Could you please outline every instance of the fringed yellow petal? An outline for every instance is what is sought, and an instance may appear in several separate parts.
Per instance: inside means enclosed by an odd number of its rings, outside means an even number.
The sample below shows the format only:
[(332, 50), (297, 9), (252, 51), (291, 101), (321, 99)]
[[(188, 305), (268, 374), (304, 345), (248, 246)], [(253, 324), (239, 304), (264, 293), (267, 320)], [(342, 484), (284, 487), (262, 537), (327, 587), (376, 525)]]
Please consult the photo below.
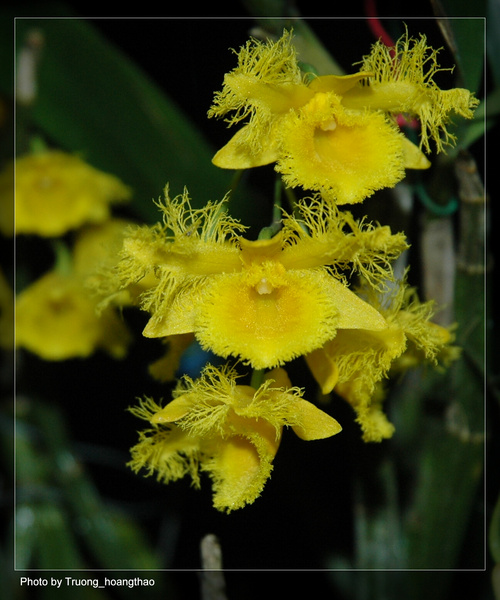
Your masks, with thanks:
[(239, 266), (237, 238), (246, 228), (228, 214), (224, 208), (225, 200), (217, 203), (209, 202), (201, 209), (191, 209), (190, 199), (186, 189), (183, 194), (171, 199), (165, 189), (166, 200), (157, 204), (163, 213), (163, 224), (158, 224), (152, 227), (140, 226), (129, 232), (125, 239), (121, 254), (122, 260), (117, 269), (126, 283), (134, 276), (138, 279), (143, 274), (153, 271), (163, 274), (180, 277), (187, 276), (202, 276), (234, 270)]
[[(240, 98), (247, 108), (256, 107), (267, 113), (270, 118), (285, 114), (290, 110), (305, 105), (314, 94), (303, 81), (299, 72), (294, 81), (284, 81), (280, 79), (274, 82), (272, 77), (267, 79), (260, 72), (259, 76), (231, 73), (227, 74), (224, 79), (224, 85)], [(231, 125), (235, 119), (230, 119)], [(211, 111), (208, 116), (213, 116)], [(252, 125), (256, 124), (254, 119)], [(252, 118), (255, 119), (255, 113)]]
[(377, 307), (383, 313), (392, 330), (399, 330), (403, 332), (408, 342), (404, 356), (399, 357), (398, 363), (410, 362), (417, 363), (428, 362), (437, 366), (442, 359), (445, 364), (456, 359), (461, 351), (452, 345), (454, 341), (453, 326), (445, 328), (431, 321), (436, 309), (434, 301), (421, 302), (415, 288), (407, 285), (406, 273), (388, 295), (378, 296), (363, 283), (359, 290), (360, 294), (365, 295), (370, 303)]
[(408, 339), (408, 345), (404, 354), (396, 362), (393, 366), (393, 371), (404, 370), (417, 366), (424, 363), (430, 363), (435, 367), (448, 366), (459, 358), (462, 349), (453, 345), (455, 337), (453, 332), (454, 326), (446, 328), (430, 321), (434, 313), (434, 305), (432, 301), (420, 303), (414, 289), (409, 288), (404, 295), (402, 307), (397, 311), (387, 317), (397, 326), (401, 327)]
[(174, 323), (168, 321), (172, 306), (182, 293), (195, 293), (205, 277), (219, 273), (238, 271), (241, 265), (238, 237), (245, 228), (224, 210), (224, 200), (219, 203), (209, 203), (201, 209), (192, 209), (187, 191), (171, 200), (166, 189), (166, 201), (159, 204), (163, 214), (163, 224), (130, 228), (125, 237), (120, 255), (121, 259), (108, 279), (108, 286), (102, 288), (101, 294), (113, 299), (122, 291), (130, 291), (131, 295), (139, 296), (141, 308), (153, 314), (143, 334), (149, 337), (162, 337), (188, 333), (193, 330), (192, 315), (187, 314), (186, 307), (192, 305), (190, 297), (187, 304), (180, 307)]
[(395, 431), (394, 425), (389, 421), (387, 417), (379, 406), (375, 405), (367, 407), (362, 407), (357, 410), (357, 415), (356, 422), (360, 425), (362, 432), (362, 439), (366, 442), (381, 442), (385, 439), (390, 439), (393, 435)]
[(291, 113), (281, 126), (282, 153), (275, 167), (281, 173), (286, 184), (292, 187), (299, 185), (304, 188), (318, 191), (326, 198), (341, 204), (359, 202), (383, 187), (392, 187), (405, 176), (401, 139), (403, 135), (380, 113), (346, 111), (342, 106), (341, 98), (332, 93), (319, 93), (298, 113)]
[(137, 406), (131, 407), (128, 409), (130, 413), (139, 418), (145, 420), (150, 424), (152, 418), (156, 413), (161, 411), (162, 407), (158, 404), (150, 397), (146, 397), (139, 400), (139, 404)]
[(329, 265), (340, 278), (343, 270), (349, 269), (358, 272), (375, 288), (383, 287), (389, 281), (393, 279), (392, 263), (408, 246), (406, 236), (402, 233), (393, 234), (389, 227), (355, 220), (350, 212), (339, 210), (334, 204), (326, 203), (317, 195), (307, 201), (298, 201), (296, 215), (286, 215), (283, 221), (284, 236), (287, 243), (284, 248), (280, 260), (288, 268), (310, 268), (322, 265)]
[(375, 43), (370, 54), (365, 57), (361, 65), (361, 70), (373, 72), (369, 86), (358, 86), (347, 91), (342, 101), (346, 107), (359, 109), (364, 108), (387, 111), (394, 114), (407, 113), (417, 116), (421, 123), (421, 146), (429, 153), (431, 139), (435, 142), (437, 151), (442, 151), (446, 145), (454, 143), (455, 137), (447, 131), (447, 126), (450, 121), (450, 113), (454, 112), (464, 118), (470, 119), (479, 102), (468, 90), (458, 88), (441, 91), (434, 81), (435, 75), (440, 72), (452, 70), (439, 67), (437, 57), (439, 51), (430, 48), (424, 35), (417, 40), (410, 38), (405, 34), (397, 42), (394, 48), (389, 48), (380, 41)]
[(225, 119), (232, 125), (246, 119), (250, 120), (213, 159), (214, 164), (223, 168), (238, 169), (255, 167), (273, 162), (277, 159), (279, 129), (281, 117), (293, 109), (302, 106), (311, 98), (312, 93), (305, 84), (297, 61), (291, 33), (285, 31), (283, 36), (276, 42), (269, 41), (264, 43), (252, 38), (238, 53), (238, 66), (224, 77), (224, 83), (222, 91), (216, 93), (213, 104), (208, 113), (208, 117), (222, 117), (232, 112), (232, 117)]
[(366, 396), (370, 397), (376, 383), (385, 377), (393, 361), (403, 353), (406, 347), (406, 338), (401, 328), (391, 327), (387, 326), (383, 329), (369, 331), (365, 330), (349, 330), (345, 329), (338, 331), (337, 336), (326, 345), (325, 349), (331, 358), (336, 362), (339, 372), (339, 384), (356, 378), (360, 391), (366, 388)]
[(163, 236), (169, 241), (181, 242), (185, 252), (191, 247), (198, 247), (198, 242), (206, 242), (223, 245), (227, 241), (234, 241), (238, 235), (245, 231), (246, 227), (228, 213), (225, 207), (227, 197), (218, 202), (208, 201), (203, 207), (195, 209), (191, 205), (188, 189), (184, 189), (183, 193), (173, 198), (169, 194), (169, 189), (167, 185), (164, 190), (165, 200), (157, 203), (163, 214)]
[(186, 335), (195, 331), (196, 327), (196, 318), (203, 286), (204, 280), (189, 279), (184, 286), (180, 285), (168, 293), (162, 294), (160, 286), (155, 287), (154, 292), (161, 303), (155, 303), (152, 307), (147, 300), (147, 296), (143, 296), (143, 307), (151, 311), (152, 315), (143, 331), (144, 337), (161, 338), (179, 335)]
[(178, 480), (186, 475), (191, 475), (194, 487), (199, 487), (200, 483), (198, 471), (200, 456), (200, 444), (199, 440), (190, 436), (174, 425), (167, 429), (150, 429), (140, 433), (139, 442), (131, 450), (131, 460), (127, 464), (136, 474), (144, 468), (146, 477), (155, 474), (158, 482), (167, 483)]
[[(225, 76), (223, 89), (215, 94), (213, 104), (208, 113), (209, 117), (221, 117), (234, 110), (236, 114), (229, 122), (233, 123), (238, 122), (252, 114), (254, 104), (265, 104), (265, 96), (261, 101), (260, 94), (273, 94), (277, 87), (281, 90), (285, 86), (289, 86), (292, 90), (294, 85), (306, 87), (302, 82), (302, 76), (296, 55), (296, 50), (292, 43), (292, 32), (284, 31), (283, 36), (276, 42), (269, 40), (265, 43), (253, 38), (240, 48), (237, 67)], [(286, 94), (283, 95), (281, 102), (286, 102)], [(284, 109), (282, 105), (280, 111)]]
[(394, 323), (400, 326), (405, 332), (409, 340), (422, 354), (426, 360), (436, 364), (437, 358), (443, 347), (449, 345), (453, 340), (453, 336), (448, 328), (443, 327), (430, 321), (433, 315), (433, 302), (420, 303), (415, 297), (412, 302), (405, 308), (395, 314), (393, 318)]
[(291, 271), (287, 273), (279, 263), (270, 262), (259, 265), (240, 274), (221, 276), (209, 283), (198, 317), (196, 335), (201, 345), (224, 357), (231, 355), (240, 356), (257, 369), (276, 366), (322, 345), (335, 331), (338, 315), (335, 297), (331, 294), (332, 286), (343, 296), (343, 289), (340, 282), (337, 287), (326, 271)]
[(273, 454), (260, 454), (258, 448), (249, 439), (234, 436), (220, 444), (220, 450), (214, 453), (212, 458), (203, 463), (203, 470), (208, 472), (213, 481), (213, 504), (216, 509), (227, 513), (252, 503), (259, 497), (267, 480), (271, 474)]

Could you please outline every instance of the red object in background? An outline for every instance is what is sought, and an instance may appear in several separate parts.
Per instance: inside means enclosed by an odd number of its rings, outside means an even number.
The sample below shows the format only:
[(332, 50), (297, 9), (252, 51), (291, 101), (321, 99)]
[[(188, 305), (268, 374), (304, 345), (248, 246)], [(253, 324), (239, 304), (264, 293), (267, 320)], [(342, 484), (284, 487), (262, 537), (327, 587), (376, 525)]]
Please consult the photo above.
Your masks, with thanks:
[(381, 40), (385, 45), (392, 48), (395, 44), (392, 38), (387, 32), (380, 21), (377, 12), (375, 0), (364, 0), (364, 9), (368, 26), (376, 38)]

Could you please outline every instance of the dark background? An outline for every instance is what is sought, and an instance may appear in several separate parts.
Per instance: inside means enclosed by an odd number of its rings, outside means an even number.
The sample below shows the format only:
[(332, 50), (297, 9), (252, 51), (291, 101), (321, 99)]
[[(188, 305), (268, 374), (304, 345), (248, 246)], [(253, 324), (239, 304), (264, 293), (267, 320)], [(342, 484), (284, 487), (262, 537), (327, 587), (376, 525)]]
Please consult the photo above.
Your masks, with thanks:
[[(217, 533), (222, 547), (229, 599), (233, 600), (268, 596), (270, 592), (263, 574), (254, 571), (242, 584), (238, 573), (231, 573), (231, 569), (285, 569), (272, 579), (280, 597), (293, 596), (297, 580), (309, 580), (309, 596), (350, 599), (333, 590), (329, 574), (322, 572), (333, 552), (344, 553), (353, 547), (356, 482), (362, 479), (375, 498), (379, 490), (371, 477), (384, 457), (384, 447), (363, 444), (349, 407), (340, 401), (334, 407), (335, 416), (344, 426), (342, 438), (306, 443), (287, 430), (275, 461), (275, 467), (260, 499), (250, 506), (225, 516), (212, 509), (210, 481), (203, 478), (201, 491), (192, 490), (187, 479), (165, 486), (133, 474), (125, 466), (130, 446), (135, 444), (140, 423), (124, 409), (144, 395), (169, 398), (169, 387), (153, 382), (147, 373), (147, 364), (158, 356), (160, 344), (139, 335), (145, 323), (145, 315), (130, 310), (126, 316), (136, 336), (127, 362), (136, 366), (125, 380), (122, 364), (100, 354), (87, 361), (68, 361), (63, 364), (46, 363), (30, 355), (22, 355), (22, 368), (31, 378), (18, 382), (18, 394), (34, 394), (60, 405), (76, 450), (106, 500), (124, 509), (142, 526), (165, 557), (166, 567), (174, 569), (199, 569), (199, 540), (207, 533)], [(77, 16), (91, 17), (96, 28), (141, 66), (160, 87), (167, 92), (198, 125), (215, 149), (227, 141), (227, 131), (223, 123), (205, 118), (215, 90), (220, 90), (223, 74), (235, 66), (235, 55), (228, 50), (244, 44), (254, 23), (252, 16), (240, 3), (232, 3), (225, 13), (221, 3), (211, 7), (221, 12), (219, 16), (199, 15), (183, 19), (181, 29), (172, 18), (101, 17), (84, 3), (71, 2)], [(336, 17), (326, 16), (324, 2), (295, 2), (294, 10), (311, 16), (310, 25), (346, 71), (367, 52), (375, 37), (363, 18), (364, 2), (353, 1), (327, 6)], [(424, 29), (432, 45), (442, 46), (442, 39), (434, 20), (433, 4), (426, 2), (402, 2), (381, 2), (377, 10), (395, 39), (401, 34), (401, 16), (412, 33)], [(174, 577), (180, 598), (188, 600), (198, 596), (198, 577), (178, 572)], [(475, 587), (478, 574), (457, 576), (452, 592)], [(255, 174), (255, 181), (264, 188), (272, 181), (265, 172)], [(308, 375), (297, 361), (299, 385), (308, 385)], [(343, 18), (342, 27), (336, 25), (332, 36), (332, 18)], [(290, 571), (312, 569), (316, 572), (299, 575)]]

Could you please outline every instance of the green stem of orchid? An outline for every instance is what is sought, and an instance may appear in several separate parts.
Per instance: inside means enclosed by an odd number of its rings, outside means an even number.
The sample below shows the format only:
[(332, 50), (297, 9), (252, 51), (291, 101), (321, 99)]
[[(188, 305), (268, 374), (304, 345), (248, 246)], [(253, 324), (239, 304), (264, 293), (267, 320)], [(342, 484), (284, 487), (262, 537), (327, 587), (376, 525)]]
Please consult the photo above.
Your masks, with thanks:
[(60, 240), (53, 241), (53, 248), (55, 256), (55, 270), (64, 275), (69, 275), (72, 270), (72, 259), (70, 250), (64, 242)]
[(232, 198), (231, 197), (241, 181), (244, 171), (245, 170), (241, 169), (236, 171), (234, 176), (231, 181), (228, 192), (229, 192), (229, 198)]
[(282, 212), (281, 214), (282, 202), (282, 196), (283, 184), (280, 176), (277, 176), (275, 180), (274, 194), (273, 215), (273, 225), (277, 225), (281, 222)]
[(292, 189), (292, 188), (285, 186), (283, 186), (284, 191), (290, 207), (293, 213), (295, 214), (296, 212), (297, 199), (295, 194)]
[(282, 204), (281, 200), (282, 188), (282, 182), (280, 177), (278, 176), (275, 181), (274, 192), (274, 200), (273, 205), (272, 220), (270, 225), (262, 228), (257, 239), (270, 239), (278, 232), (281, 227), (281, 220), (282, 216), (281, 209)]
[(264, 378), (265, 373), (265, 369), (254, 369), (252, 373), (251, 381), (250, 385), (255, 389), (257, 389), (262, 385)]

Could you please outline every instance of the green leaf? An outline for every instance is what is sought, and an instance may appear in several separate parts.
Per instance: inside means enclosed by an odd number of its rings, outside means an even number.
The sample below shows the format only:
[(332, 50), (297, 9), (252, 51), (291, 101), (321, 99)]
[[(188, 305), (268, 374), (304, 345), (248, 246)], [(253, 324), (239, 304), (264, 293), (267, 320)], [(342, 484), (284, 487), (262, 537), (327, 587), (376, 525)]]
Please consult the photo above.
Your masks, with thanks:
[(99, 562), (101, 567), (109, 570), (120, 569), (155, 570), (160, 568), (160, 563), (148, 547), (143, 535), (133, 522), (129, 522), (126, 516), (101, 506), (98, 511), (94, 511), (90, 514), (84, 516), (85, 525), (83, 533), (86, 545)]
[[(464, 439), (465, 431), (456, 427), (455, 431), (450, 431), (450, 426), (433, 426), (428, 419), (427, 425), (428, 429), (422, 441), (422, 451), (419, 458), (419, 470), (415, 483), (416, 492), (414, 502), (408, 514), (407, 528), (408, 542), (408, 567), (416, 569), (451, 569), (455, 567), (462, 545), (466, 526), (468, 522), (472, 504), (482, 475), (482, 460), (483, 450), (481, 441)], [(479, 564), (471, 564), (468, 568), (481, 568)], [(462, 409), (458, 404), (456, 411)]]
[(491, 555), (493, 559), (496, 564), (500, 564), (500, 495), (497, 500), (489, 526), (489, 547)]
[(16, 454), (18, 464), (17, 481), (19, 505), (17, 512), (16, 543), (18, 569), (35, 568), (63, 568), (72, 570), (88, 568), (89, 563), (103, 569), (158, 569), (160, 564), (139, 526), (133, 521), (128, 520), (126, 515), (108, 505), (100, 496), (84, 467), (76, 458), (72, 450), (64, 422), (57, 408), (39, 402), (25, 402), (18, 416)]
[(436, 13), (438, 18), (437, 23), (440, 27), (448, 46), (453, 54), (458, 69), (457, 78), (457, 85), (464, 87), (474, 92), (480, 91), (484, 70), (484, 55), (486, 28), (485, 19), (480, 15), (486, 15), (486, 0), (479, 0), (473, 4), (466, 0), (435, 0), (433, 5), (437, 8)]
[(488, 0), (487, 5), (487, 26), (488, 30), (487, 41), (487, 56), (489, 59), (489, 67), (491, 70), (493, 77), (494, 84), (497, 88), (500, 84), (500, 64), (497, 57), (499, 56), (500, 50), (500, 3), (496, 0)]
[(36, 564), (37, 568), (54, 570), (59, 569), (74, 569), (76, 565), (83, 567), (85, 562), (78, 547), (78, 544), (67, 515), (62, 507), (55, 504), (38, 504), (34, 510), (35, 520), (32, 530), (36, 532), (37, 546)]
[[(15, 29), (17, 52), (22, 47), (29, 32), (34, 29), (41, 33), (44, 41), (38, 65), (36, 102), (30, 107), (17, 107), (17, 142), (27, 148), (32, 135), (43, 136), (46, 142), (69, 152), (76, 152), (95, 167), (120, 177), (133, 191), (131, 210), (139, 218), (149, 223), (158, 221), (161, 216), (154, 202), (162, 197), (167, 183), (171, 195), (177, 195), (188, 189), (194, 207), (204, 206), (208, 200), (220, 200), (231, 190), (231, 213), (250, 227), (259, 228), (267, 223), (270, 204), (267, 198), (245, 180), (238, 180), (237, 190), (232, 190), (236, 172), (215, 167), (210, 160), (216, 151), (182, 108), (132, 60), (100, 34), (90, 19), (60, 17), (72, 13), (66, 5), (48, 3), (46, 11), (41, 11), (39, 5), (31, 13), (49, 15), (43, 19), (23, 18), (17, 20)], [(182, 55), (175, 64), (181, 65), (166, 80), (170, 86), (183, 86), (186, 79), (195, 76), (182, 68)], [(12, 93), (12, 76), (0, 76), (0, 84), (7, 93)], [(0, 41), (7, 55), (11, 48)], [(175, 24), (182, 28), (182, 19)], [(60, 18), (49, 18), (54, 13)]]
[(459, 147), (466, 150), (472, 144), (482, 138), (486, 131), (498, 123), (498, 118), (500, 114), (500, 88), (495, 88), (487, 97), (485, 101), (481, 102), (475, 111), (473, 120), (462, 125), (461, 131), (461, 135), (459, 139)]
[[(228, 189), (232, 174), (217, 168), (211, 163), (213, 150), (198, 130), (183, 113), (137, 66), (97, 32), (89, 21), (82, 19), (23, 19), (16, 22), (16, 37), (18, 49), (30, 31), (36, 29), (43, 35), (44, 43), (39, 65), (37, 98), (28, 117), (49, 142), (69, 151), (79, 152), (92, 165), (119, 177), (134, 189), (134, 205), (139, 215), (148, 220), (157, 220), (158, 212), (152, 201), (163, 195), (164, 186), (169, 182), (171, 194), (179, 194), (187, 186), (195, 204), (222, 197)], [(18, 129), (29, 128), (31, 123), (18, 123)]]

